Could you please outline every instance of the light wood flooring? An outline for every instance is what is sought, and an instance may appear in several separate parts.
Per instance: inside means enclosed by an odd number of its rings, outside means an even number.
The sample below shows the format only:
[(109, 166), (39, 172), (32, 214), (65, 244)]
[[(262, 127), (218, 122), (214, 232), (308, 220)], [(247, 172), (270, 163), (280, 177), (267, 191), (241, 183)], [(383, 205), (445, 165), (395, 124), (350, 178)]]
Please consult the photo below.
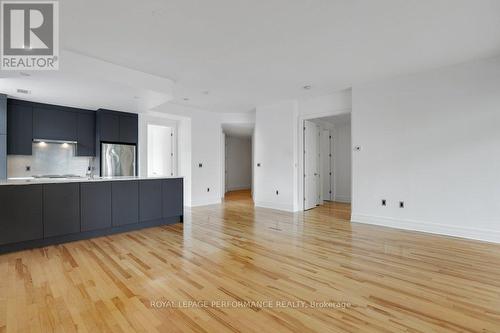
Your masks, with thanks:
[(254, 208), (247, 192), (229, 194), (223, 204), (186, 210), (185, 223), (8, 254), (0, 256), (0, 333), (17, 332), (335, 332), (500, 332), (500, 245), (477, 242), (366, 225), (349, 223), (350, 208), (347, 204), (330, 203), (307, 212), (294, 214), (265, 209)]

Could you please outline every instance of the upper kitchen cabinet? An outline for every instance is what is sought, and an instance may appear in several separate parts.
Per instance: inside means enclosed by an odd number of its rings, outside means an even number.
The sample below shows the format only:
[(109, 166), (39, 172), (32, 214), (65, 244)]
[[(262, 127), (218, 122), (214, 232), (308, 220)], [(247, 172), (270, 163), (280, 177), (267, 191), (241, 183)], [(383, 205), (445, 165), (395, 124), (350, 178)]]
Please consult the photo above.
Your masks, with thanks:
[(97, 120), (99, 135), (99, 141), (106, 142), (120, 143), (137, 144), (138, 140), (138, 114), (125, 113), (107, 110), (99, 110), (97, 114)]
[(77, 117), (77, 140), (76, 156), (96, 156), (95, 143), (95, 127), (96, 119), (95, 112), (89, 111), (79, 111)]
[(33, 107), (33, 138), (36, 139), (57, 140), (68, 141), (77, 141), (77, 131), (78, 113), (68, 108), (47, 105), (39, 106), (38, 105)]
[(7, 154), (12, 155), (32, 155), (33, 128), (33, 109), (31, 104), (17, 101), (15, 100), (8, 100), (7, 107)]
[(124, 114), (120, 116), (120, 142), (125, 143), (138, 143), (138, 114)]
[(112, 112), (102, 111), (98, 111), (97, 116), (97, 124), (99, 132), (100, 141), (113, 142), (120, 142), (120, 118), (118, 114)]

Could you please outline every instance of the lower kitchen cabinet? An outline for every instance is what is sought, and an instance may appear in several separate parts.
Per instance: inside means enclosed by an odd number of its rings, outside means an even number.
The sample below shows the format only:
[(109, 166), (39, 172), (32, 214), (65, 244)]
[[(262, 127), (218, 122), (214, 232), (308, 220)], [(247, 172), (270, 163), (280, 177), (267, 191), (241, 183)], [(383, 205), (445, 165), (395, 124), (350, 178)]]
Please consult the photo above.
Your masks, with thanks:
[(43, 185), (43, 214), (44, 238), (71, 234), (80, 232), (80, 184), (76, 183), (66, 183), (64, 184), (47, 184)]
[(39, 239), (43, 239), (42, 202), (42, 185), (18, 185), (6, 186), (4, 185), (0, 187), (0, 245), (9, 244)]
[(164, 218), (183, 215), (183, 178), (176, 178), (174, 179), (167, 179), (163, 180), (163, 215)]
[(81, 232), (103, 229), (110, 228), (112, 225), (112, 187), (110, 182), (100, 182), (98, 183), (81, 183), (80, 192), (81, 218)]
[(140, 179), (104, 180), (73, 182), (51, 182), (39, 184), (0, 185), (0, 254), (9, 252), (89, 238), (179, 222), (183, 222), (183, 178), (162, 179)]
[(155, 220), (160, 220), (162, 217), (162, 180), (145, 180), (139, 182), (139, 222), (145, 222)]
[(139, 185), (138, 181), (114, 181), (112, 184), (112, 226), (119, 226), (138, 223), (139, 217)]

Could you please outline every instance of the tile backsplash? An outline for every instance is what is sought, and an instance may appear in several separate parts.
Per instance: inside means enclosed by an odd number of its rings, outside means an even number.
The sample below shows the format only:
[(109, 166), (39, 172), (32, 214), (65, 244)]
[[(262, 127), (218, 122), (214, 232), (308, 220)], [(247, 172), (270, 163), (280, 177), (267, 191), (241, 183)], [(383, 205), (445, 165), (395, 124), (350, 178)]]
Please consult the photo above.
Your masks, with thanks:
[(81, 176), (85, 176), (88, 168), (89, 164), (93, 163), (93, 158), (89, 157), (79, 157), (75, 156), (76, 144), (46, 143), (33, 143), (32, 156), (7, 155), (7, 174), (8, 178), (19, 177), (26, 177), (38, 175), (55, 175), (72, 174)]

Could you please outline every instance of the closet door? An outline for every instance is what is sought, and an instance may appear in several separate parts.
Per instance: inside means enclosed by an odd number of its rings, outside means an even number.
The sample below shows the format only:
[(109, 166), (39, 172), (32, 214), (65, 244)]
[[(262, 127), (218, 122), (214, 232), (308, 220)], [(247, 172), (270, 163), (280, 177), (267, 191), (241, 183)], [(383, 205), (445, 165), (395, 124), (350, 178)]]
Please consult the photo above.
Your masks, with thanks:
[(320, 168), (319, 155), (319, 139), (320, 137), (319, 126), (309, 121), (304, 121), (304, 190), (305, 188), (304, 207), (305, 210), (313, 208), (319, 205), (321, 196), (320, 187), (320, 177), (319, 172)]

